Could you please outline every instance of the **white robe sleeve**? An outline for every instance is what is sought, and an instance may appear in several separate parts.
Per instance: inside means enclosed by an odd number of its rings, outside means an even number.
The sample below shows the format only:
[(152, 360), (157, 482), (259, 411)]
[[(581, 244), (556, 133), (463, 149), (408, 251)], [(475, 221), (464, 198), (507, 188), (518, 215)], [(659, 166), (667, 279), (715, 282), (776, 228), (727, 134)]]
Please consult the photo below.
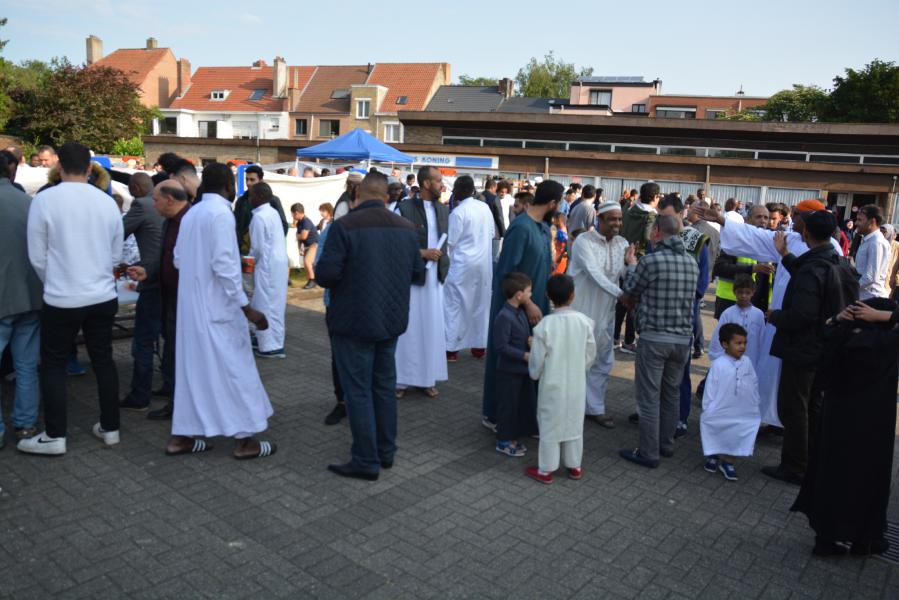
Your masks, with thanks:
[(533, 330), (533, 338), (528, 361), (529, 372), (531, 379), (538, 380), (542, 377), (546, 355), (545, 334), (546, 335), (544, 324), (547, 321), (543, 321)]
[(589, 372), (595, 360), (597, 348), (593, 331), (594, 331), (594, 323), (591, 319), (587, 318), (589, 325), (586, 334), (586, 348), (585, 357), (586, 371)]
[[(750, 258), (760, 262), (768, 262), (779, 263), (781, 258), (774, 245), (775, 232), (732, 220), (728, 220), (721, 230), (721, 249), (729, 255)], [(802, 254), (807, 248), (798, 234), (791, 232), (787, 234), (788, 249), (796, 255)]]
[(260, 258), (265, 252), (264, 243), (265, 245), (265, 227), (264, 220), (260, 218), (255, 218), (250, 221), (249, 227), (250, 245), (249, 254), (258, 262)]
[[(246, 306), (249, 302), (243, 290), (239, 251), (236, 238), (233, 234), (234, 226), (234, 218), (229, 213), (215, 216), (211, 233), (213, 239), (210, 240), (212, 261), (211, 266), (213, 274), (220, 284), (228, 300), (240, 307)], [(176, 246), (176, 259), (177, 257), (177, 244)]]
[(621, 290), (616, 283), (608, 279), (603, 272), (601, 267), (602, 261), (590, 251), (591, 246), (586, 239), (580, 244), (577, 243), (585, 236), (581, 235), (576, 239), (571, 251), (572, 257), (572, 262), (576, 264), (578, 269), (588, 275), (603, 291), (616, 298), (621, 295)]
[(449, 216), (447, 236), (447, 254), (450, 256), (450, 260), (453, 261), (453, 255), (455, 247), (458, 245), (461, 235), (464, 230), (463, 223), (463, 218), (460, 210), (457, 209), (451, 212)]
[(733, 373), (731, 367), (722, 360), (714, 360), (707, 375), (706, 383), (702, 401), (702, 407), (703, 411), (709, 410), (718, 404), (719, 399), (725, 394), (729, 382), (732, 383)]

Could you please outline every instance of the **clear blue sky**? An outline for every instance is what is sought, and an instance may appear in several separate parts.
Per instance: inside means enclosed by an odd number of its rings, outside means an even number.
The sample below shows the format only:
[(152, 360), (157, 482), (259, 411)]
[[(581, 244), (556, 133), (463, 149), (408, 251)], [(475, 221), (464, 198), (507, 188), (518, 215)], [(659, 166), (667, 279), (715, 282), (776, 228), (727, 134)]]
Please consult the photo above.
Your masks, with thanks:
[(875, 58), (899, 62), (899, 0), (754, 0), (747, 2), (660, 1), (620, 2), (573, 0), (566, 2), (469, 0), (402, 2), (279, 2), (212, 2), (101, 0), (44, 0), (37, 2), (4, 3), (0, 15), (10, 18), (0, 37), (9, 40), (3, 57), (14, 61), (65, 56), (77, 64), (85, 60), (85, 38), (92, 33), (102, 38), (106, 54), (120, 47), (142, 47), (149, 36), (197, 66), (247, 65), (261, 57), (271, 64), (274, 55), (283, 55), (291, 65), (362, 64), (369, 62), (450, 62), (454, 81), (459, 75), (512, 76), (533, 56), (542, 56), (549, 51), (578, 66), (593, 66), (595, 74), (661, 77), (664, 93), (733, 94), (741, 85), (748, 95), (768, 95), (798, 82), (827, 86), (847, 67), (860, 67)]

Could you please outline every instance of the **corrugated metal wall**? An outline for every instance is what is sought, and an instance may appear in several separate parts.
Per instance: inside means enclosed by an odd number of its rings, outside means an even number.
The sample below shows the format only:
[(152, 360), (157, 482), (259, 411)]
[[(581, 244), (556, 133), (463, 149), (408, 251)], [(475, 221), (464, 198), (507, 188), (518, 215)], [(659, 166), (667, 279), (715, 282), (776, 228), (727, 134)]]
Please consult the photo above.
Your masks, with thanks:
[(765, 196), (764, 203), (778, 202), (793, 206), (806, 199), (814, 199), (820, 197), (820, 190), (801, 189), (779, 188), (769, 187)]

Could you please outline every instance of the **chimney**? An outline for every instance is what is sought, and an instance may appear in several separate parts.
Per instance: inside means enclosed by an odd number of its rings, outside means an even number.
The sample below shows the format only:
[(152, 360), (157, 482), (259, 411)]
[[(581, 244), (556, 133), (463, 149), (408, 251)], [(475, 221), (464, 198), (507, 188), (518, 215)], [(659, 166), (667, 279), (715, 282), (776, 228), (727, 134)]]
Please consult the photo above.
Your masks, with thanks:
[(267, 65), (264, 59), (259, 59), (252, 64), (253, 67), (258, 68), (264, 67), (267, 66)]
[(497, 86), (498, 90), (505, 98), (509, 98), (513, 95), (514, 91), (514, 83), (511, 79), (507, 78), (503, 78), (498, 81)]
[(273, 77), (273, 97), (278, 98), (287, 98), (288, 82), (288, 72), (286, 62), (282, 57), (278, 56), (274, 58)]
[(155, 49), (158, 47), (158, 43), (156, 39), (156, 38), (151, 37), (146, 40), (146, 49)]
[(103, 47), (101, 39), (94, 35), (90, 35), (86, 40), (86, 64), (89, 65), (93, 64), (103, 58)]
[(178, 59), (178, 84), (177, 97), (183, 97), (190, 85), (191, 81), (191, 66), (189, 60), (185, 58)]

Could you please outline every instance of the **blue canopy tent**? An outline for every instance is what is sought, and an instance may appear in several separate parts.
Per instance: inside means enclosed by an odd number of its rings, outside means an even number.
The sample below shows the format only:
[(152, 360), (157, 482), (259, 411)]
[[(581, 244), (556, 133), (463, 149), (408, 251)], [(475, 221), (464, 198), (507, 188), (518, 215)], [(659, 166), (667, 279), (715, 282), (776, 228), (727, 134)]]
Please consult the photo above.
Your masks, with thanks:
[(297, 158), (315, 158), (354, 161), (409, 164), (413, 164), (413, 158), (378, 140), (370, 134), (358, 128), (332, 140), (313, 146), (297, 150)]

